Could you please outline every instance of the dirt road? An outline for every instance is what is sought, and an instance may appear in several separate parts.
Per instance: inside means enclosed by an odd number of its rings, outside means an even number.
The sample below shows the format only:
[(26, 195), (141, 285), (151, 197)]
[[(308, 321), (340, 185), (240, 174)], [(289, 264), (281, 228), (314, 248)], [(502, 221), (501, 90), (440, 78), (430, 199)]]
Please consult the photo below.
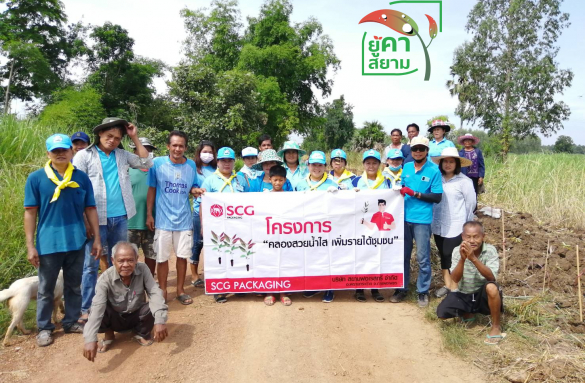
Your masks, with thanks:
[[(194, 297), (194, 305), (182, 306), (175, 299), (169, 303), (169, 339), (148, 347), (141, 347), (131, 340), (131, 334), (117, 334), (117, 341), (107, 353), (99, 354), (94, 364), (82, 358), (82, 336), (77, 334), (64, 334), (61, 329), (54, 333), (55, 343), (47, 348), (37, 348), (34, 336), (16, 336), (11, 347), (0, 348), (0, 382), (61, 382), (72, 383), (89, 381), (98, 382), (255, 382), (480, 382), (488, 380), (478, 369), (463, 362), (442, 349), (439, 333), (435, 326), (425, 321), (423, 312), (413, 304), (374, 303), (371, 299), (366, 303), (357, 303), (349, 292), (338, 292), (332, 304), (321, 303), (320, 296), (308, 299), (294, 293), (292, 306), (284, 307), (279, 301), (272, 307), (265, 306), (259, 297), (231, 297), (227, 304), (217, 304), (200, 290), (191, 287), (186, 290)], [(168, 298), (175, 297), (172, 286)]]

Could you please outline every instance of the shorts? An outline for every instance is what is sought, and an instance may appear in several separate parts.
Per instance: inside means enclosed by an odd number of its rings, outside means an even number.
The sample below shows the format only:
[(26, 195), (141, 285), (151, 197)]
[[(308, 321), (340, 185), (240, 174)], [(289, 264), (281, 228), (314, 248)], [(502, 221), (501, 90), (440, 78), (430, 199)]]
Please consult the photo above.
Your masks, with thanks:
[(440, 255), (441, 267), (442, 270), (450, 270), (452, 265), (452, 255), (454, 248), (460, 245), (462, 241), (462, 237), (461, 234), (456, 237), (450, 238), (442, 237), (435, 234), (434, 239)]
[(437, 308), (437, 317), (444, 319), (459, 317), (467, 313), (479, 313), (485, 315), (489, 315), (491, 314), (488, 302), (488, 296), (486, 290), (486, 286), (493, 283), (497, 286), (500, 295), (501, 305), (500, 312), (503, 312), (503, 297), (501, 288), (494, 282), (486, 282), (476, 293), (468, 294), (457, 291), (449, 292)]
[(156, 260), (156, 255), (154, 251), (153, 245), (154, 237), (154, 231), (146, 229), (147, 230), (128, 229), (128, 241), (136, 245), (140, 249), (142, 249), (145, 258)]
[(193, 242), (192, 235), (192, 230), (182, 231), (167, 231), (159, 229), (155, 230), (153, 247), (156, 254), (157, 263), (162, 263), (168, 261), (173, 250), (175, 254), (178, 258), (186, 259), (190, 257), (192, 253), (192, 246)]

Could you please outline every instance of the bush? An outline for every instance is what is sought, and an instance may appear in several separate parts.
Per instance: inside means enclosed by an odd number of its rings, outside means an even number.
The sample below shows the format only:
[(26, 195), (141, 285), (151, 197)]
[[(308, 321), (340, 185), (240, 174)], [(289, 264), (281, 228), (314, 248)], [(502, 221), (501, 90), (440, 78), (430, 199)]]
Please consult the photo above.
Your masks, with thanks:
[(89, 86), (78, 89), (71, 87), (61, 90), (53, 94), (53, 103), (46, 106), (40, 115), (40, 122), (45, 125), (56, 127), (61, 129), (90, 131), (90, 129), (99, 124), (102, 119), (106, 117), (106, 112), (101, 102), (101, 97), (97, 91)]

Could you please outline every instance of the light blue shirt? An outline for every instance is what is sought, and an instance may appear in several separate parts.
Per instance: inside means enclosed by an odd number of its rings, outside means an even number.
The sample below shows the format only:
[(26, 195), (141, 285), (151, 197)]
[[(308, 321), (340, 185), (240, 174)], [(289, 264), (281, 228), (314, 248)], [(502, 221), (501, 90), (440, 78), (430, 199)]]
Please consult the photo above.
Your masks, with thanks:
[[(226, 182), (215, 173), (205, 179), (204, 183), (201, 187), (208, 192), (235, 193), (240, 193), (249, 191), (247, 184), (243, 176), (237, 175), (231, 180), (230, 184), (226, 184)], [(200, 204), (200, 198), (198, 198), (199, 202)]]
[[(375, 181), (367, 180), (369, 179), (363, 177), (359, 177), (355, 179), (354, 178), (353, 185), (361, 190), (367, 190), (371, 188), (367, 185), (369, 185), (373, 186), (375, 183)], [(390, 181), (386, 178), (376, 189), (376, 190), (381, 189), (390, 189)]]
[[(307, 181), (307, 179), (305, 178), (299, 182), (295, 188), (296, 191), (299, 191), (310, 190), (312, 186), (313, 186), (319, 183), (320, 181), (315, 182), (311, 180)], [(335, 182), (328, 178), (323, 183), (313, 190), (325, 191), (330, 187), (332, 186), (339, 190), (339, 187)]]
[(195, 163), (188, 158), (184, 164), (176, 164), (172, 162), (168, 156), (155, 158), (153, 167), (149, 171), (148, 183), (150, 187), (156, 187), (156, 208), (155, 228), (168, 231), (184, 231), (191, 230), (193, 224), (189, 199), (190, 191), (192, 187), (198, 187), (198, 180)]
[(340, 177), (336, 177), (333, 170), (328, 173), (328, 178), (333, 181), (338, 185), (341, 190), (349, 190), (353, 188), (353, 181), (356, 177), (357, 176), (353, 175), (349, 178), (347, 178), (338, 183), (338, 181)]
[[(216, 169), (211, 166), (207, 165), (205, 165), (200, 169), (201, 173), (197, 172), (198, 180), (198, 184), (202, 186), (206, 178), (214, 173)], [(198, 215), (199, 213), (200, 198), (197, 198), (193, 200), (193, 210), (194, 214)]]
[(437, 141), (433, 138), (429, 143), (429, 152), (428, 156), (430, 160), (430, 157), (440, 156), (443, 149), (450, 147), (455, 147), (454, 143), (451, 141), (444, 138), (439, 142), (435, 142)]
[(127, 214), (122, 194), (118, 173), (118, 169), (116, 161), (115, 151), (112, 151), (108, 157), (97, 145), (96, 148), (99, 154), (106, 190), (107, 218), (123, 216)]
[(297, 168), (294, 173), (291, 171), (286, 164), (282, 165), (287, 169), (287, 174), (286, 178), (290, 181), (293, 188), (293, 190), (297, 186), (299, 182), (304, 180), (309, 175), (309, 171), (308, 167), (303, 164), (299, 164)]
[[(415, 162), (410, 162), (404, 165), (402, 176), (402, 185), (407, 187), (416, 192), (425, 193), (443, 193), (442, 181), (442, 177), (438, 166), (431, 161), (427, 159), (420, 171), (416, 172), (414, 168)], [(433, 217), (433, 203), (423, 201), (414, 197), (406, 195), (404, 203), (405, 217), (405, 221), (410, 223), (427, 224), (431, 224)]]

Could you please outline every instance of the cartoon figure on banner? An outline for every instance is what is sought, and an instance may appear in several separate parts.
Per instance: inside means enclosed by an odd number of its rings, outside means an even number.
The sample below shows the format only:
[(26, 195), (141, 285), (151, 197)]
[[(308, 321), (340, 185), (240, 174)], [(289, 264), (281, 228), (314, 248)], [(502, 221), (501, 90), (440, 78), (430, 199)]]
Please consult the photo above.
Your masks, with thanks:
[[(212, 236), (211, 240), (214, 245), (215, 246), (211, 249), (219, 252), (218, 260), (218, 264), (221, 264), (222, 260), (222, 248), (224, 253), (229, 253), (230, 257), (230, 265), (234, 267), (234, 261), (233, 256), (236, 249), (240, 250), (243, 254), (239, 258), (245, 258), (248, 262), (254, 253), (251, 249), (255, 244), (250, 240), (247, 244), (242, 238), (238, 238), (236, 233), (232, 238), (227, 233), (222, 233), (218, 236), (215, 232), (211, 231)], [(246, 270), (249, 271), (249, 263), (246, 263)]]
[[(379, 211), (372, 215), (370, 222), (367, 222), (364, 217), (361, 220), (361, 224), (366, 225), (370, 230), (389, 231), (396, 228), (396, 224), (393, 216), (389, 213), (385, 212), (386, 208), (386, 201), (383, 199), (378, 199), (378, 209)], [(361, 212), (367, 213), (369, 204), (366, 202)]]

